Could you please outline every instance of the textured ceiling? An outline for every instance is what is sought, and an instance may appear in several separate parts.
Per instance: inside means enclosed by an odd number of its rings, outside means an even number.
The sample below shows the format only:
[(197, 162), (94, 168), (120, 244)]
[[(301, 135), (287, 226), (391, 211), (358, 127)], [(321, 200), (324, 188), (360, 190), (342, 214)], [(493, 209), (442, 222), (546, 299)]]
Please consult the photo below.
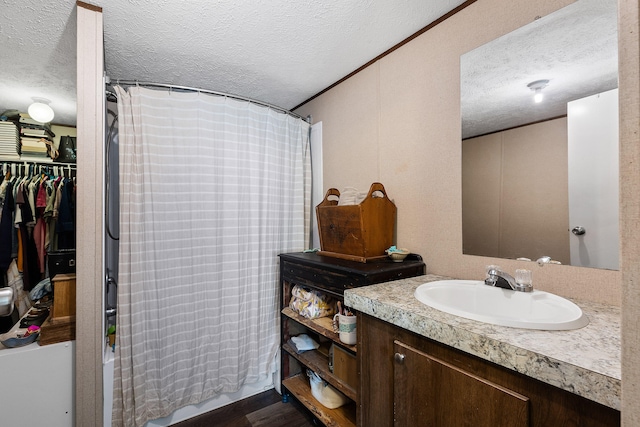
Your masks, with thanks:
[[(383, 2), (370, 0), (334, 0), (312, 1), (266, 0), (246, 1), (98, 0), (89, 2), (103, 8), (106, 71), (111, 80), (136, 80), (196, 87), (243, 96), (290, 109), (329, 86), (461, 4), (464, 0), (408, 0)], [(75, 31), (75, 0), (4, 0), (0, 13), (0, 27), (3, 38), (0, 48), (0, 113), (8, 108), (25, 111), (32, 97), (47, 97), (56, 113), (55, 123), (75, 124)]]
[[(463, 139), (567, 114), (567, 102), (612, 89), (617, 87), (618, 56), (617, 45), (617, 0), (580, 0), (461, 56), (461, 111), (463, 126)], [(533, 92), (526, 86), (531, 82), (542, 79), (550, 80), (548, 86), (543, 89), (544, 101), (538, 105), (533, 102)]]
[(6, 110), (13, 109), (25, 112), (33, 97), (48, 98), (57, 115), (54, 122), (75, 125), (76, 107), (76, 24), (75, 2), (70, 0), (45, 1), (27, 0), (4, 0), (0, 9), (0, 33), (2, 37), (0, 44), (0, 114)]
[[(463, 0), (404, 0), (400, 1), (346, 0), (300, 1), (279, 0), (235, 1), (226, 0), (191, 2), (172, 0), (98, 0), (91, 2), (103, 8), (106, 72), (112, 81), (134, 80), (196, 87), (243, 96), (290, 109), (313, 96), (461, 4)], [(461, 60), (463, 136), (467, 137), (565, 114), (567, 101), (617, 86), (616, 0), (579, 0), (573, 4), (464, 55)], [(76, 114), (76, 21), (75, 0), (3, 0), (0, 17), (0, 113), (11, 108), (25, 112), (33, 97), (47, 97), (56, 113), (55, 123), (74, 125)], [(541, 78), (550, 80), (544, 104), (533, 104), (527, 83)]]

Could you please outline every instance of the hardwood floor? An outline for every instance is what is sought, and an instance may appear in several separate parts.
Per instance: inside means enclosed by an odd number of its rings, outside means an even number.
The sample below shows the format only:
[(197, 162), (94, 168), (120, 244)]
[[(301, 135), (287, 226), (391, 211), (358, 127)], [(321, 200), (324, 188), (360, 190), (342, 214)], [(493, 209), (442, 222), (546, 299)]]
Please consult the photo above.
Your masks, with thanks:
[(292, 399), (287, 403), (282, 403), (281, 396), (273, 389), (257, 395), (173, 425), (177, 427), (310, 427), (321, 426), (298, 402)]

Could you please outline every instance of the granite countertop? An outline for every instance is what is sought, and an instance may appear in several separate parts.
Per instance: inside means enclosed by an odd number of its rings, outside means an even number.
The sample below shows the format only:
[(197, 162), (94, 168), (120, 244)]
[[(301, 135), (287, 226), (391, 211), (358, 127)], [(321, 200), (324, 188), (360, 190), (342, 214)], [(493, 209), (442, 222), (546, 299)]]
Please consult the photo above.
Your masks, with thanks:
[(423, 283), (451, 278), (434, 275), (427, 275), (347, 290), (344, 294), (345, 305), (358, 311), (513, 370), (618, 410), (621, 406), (621, 368), (620, 307), (572, 299), (590, 319), (590, 323), (581, 329), (566, 331), (542, 331), (498, 326), (450, 315), (421, 303), (413, 296), (416, 288)]

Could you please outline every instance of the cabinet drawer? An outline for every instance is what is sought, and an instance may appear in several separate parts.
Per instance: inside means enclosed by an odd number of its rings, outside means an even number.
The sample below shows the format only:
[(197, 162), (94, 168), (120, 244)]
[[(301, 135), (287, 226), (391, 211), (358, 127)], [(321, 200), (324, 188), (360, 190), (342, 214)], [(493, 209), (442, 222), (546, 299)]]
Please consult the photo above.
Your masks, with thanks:
[(386, 282), (419, 276), (425, 274), (425, 268), (423, 264), (416, 264), (408, 266), (408, 263), (403, 263), (408, 267), (401, 270), (389, 271), (381, 272), (372, 277), (371, 283), (381, 283)]
[(291, 283), (319, 288), (335, 295), (343, 295), (345, 289), (355, 288), (366, 284), (361, 276), (348, 275), (340, 273), (297, 264), (284, 261), (282, 267), (282, 279)]

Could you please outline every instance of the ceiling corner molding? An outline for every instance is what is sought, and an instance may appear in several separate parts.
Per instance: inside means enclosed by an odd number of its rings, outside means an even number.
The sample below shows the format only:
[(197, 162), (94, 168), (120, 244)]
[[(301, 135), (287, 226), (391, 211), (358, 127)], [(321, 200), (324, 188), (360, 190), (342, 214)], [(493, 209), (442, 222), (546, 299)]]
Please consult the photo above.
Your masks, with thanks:
[(79, 7), (93, 11), (102, 13), (102, 7), (83, 2), (78, 0), (77, 2), (76, 0), (76, 5)]
[(329, 86), (291, 109), (290, 111), (294, 111), (300, 107), (347, 80), (396, 50), (432, 28), (446, 20), (464, 9), (477, 1), (478, 0), (468, 0), (463, 3), (449, 12), (445, 14), (392, 47), (347, 75)]

